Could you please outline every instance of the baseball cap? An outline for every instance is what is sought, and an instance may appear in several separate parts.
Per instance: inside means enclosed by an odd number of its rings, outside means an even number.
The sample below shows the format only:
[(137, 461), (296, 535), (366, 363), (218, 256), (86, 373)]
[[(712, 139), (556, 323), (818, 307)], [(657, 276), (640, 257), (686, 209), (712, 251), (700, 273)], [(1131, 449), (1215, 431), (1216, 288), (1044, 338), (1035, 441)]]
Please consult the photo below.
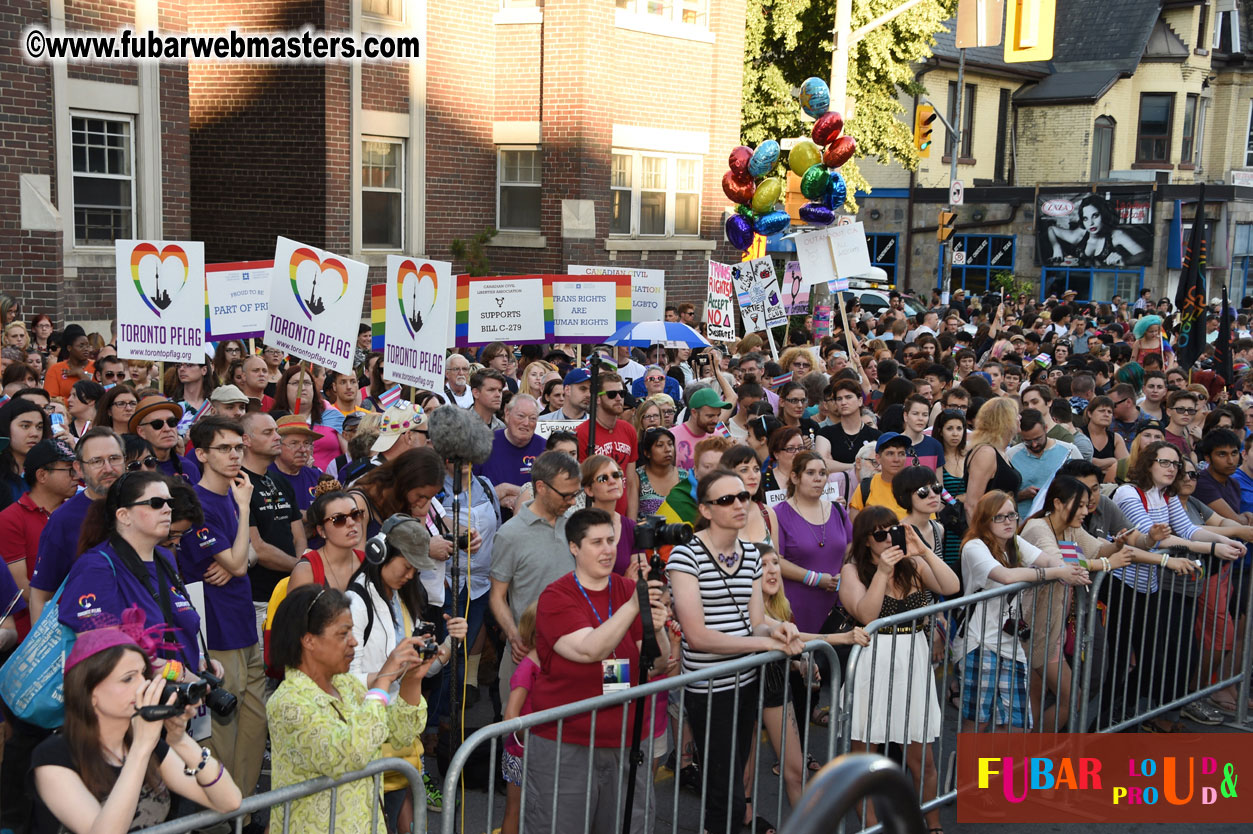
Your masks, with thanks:
[(1166, 430), (1166, 425), (1162, 420), (1150, 419), (1139, 425), (1137, 429), (1137, 433), (1149, 429), (1155, 429), (1164, 433)]
[(37, 471), (57, 462), (70, 462), (75, 460), (75, 455), (69, 448), (58, 441), (53, 439), (44, 439), (35, 444), (27, 454), (24, 463), (24, 474), (28, 483), (33, 482)]
[(718, 394), (712, 388), (703, 388), (692, 395), (689, 405), (689, 410), (694, 410), (705, 407), (715, 407), (721, 409), (729, 407), (728, 403), (722, 401)]
[(249, 399), (238, 387), (232, 384), (228, 384), (216, 388), (210, 397), (210, 402), (221, 403), (238, 403), (247, 404)]
[(371, 452), (380, 453), (389, 450), (404, 433), (411, 430), (424, 430), (427, 424), (425, 412), (418, 406), (410, 404), (390, 406), (384, 413), (380, 424), (378, 436), (371, 448)]
[(575, 368), (567, 373), (563, 381), (564, 386), (576, 385), (586, 383), (590, 381), (590, 374), (586, 368)]
[(912, 447), (913, 443), (906, 435), (896, 432), (885, 432), (876, 440), (875, 453), (881, 452), (886, 447), (890, 445), (898, 445), (904, 448), (908, 448)]
[(438, 564), (429, 556), (430, 534), (423, 524), (410, 516), (402, 514), (394, 514), (387, 521), (391, 525), (386, 537), (387, 544), (399, 551), (415, 570), (435, 570)]
[(346, 416), (343, 421), (342, 430), (350, 430), (356, 428), (362, 420), (364, 415), (360, 412), (355, 412)]

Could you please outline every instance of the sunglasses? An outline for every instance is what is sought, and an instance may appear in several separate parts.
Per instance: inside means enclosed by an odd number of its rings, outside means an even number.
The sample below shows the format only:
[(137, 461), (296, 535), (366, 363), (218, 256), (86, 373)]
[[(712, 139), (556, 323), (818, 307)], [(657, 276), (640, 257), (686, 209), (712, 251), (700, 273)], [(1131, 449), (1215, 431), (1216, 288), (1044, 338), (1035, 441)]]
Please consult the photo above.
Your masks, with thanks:
[(338, 528), (344, 527), (350, 520), (354, 522), (359, 521), (364, 515), (364, 510), (356, 509), (348, 513), (340, 513), (327, 517), (325, 521), (330, 524)]
[(625, 391), (620, 389), (618, 390), (603, 391), (599, 392), (600, 396), (613, 399), (622, 398), (624, 395)]
[(173, 499), (164, 497), (152, 497), (125, 505), (123, 506), (129, 508), (143, 506), (147, 506), (155, 510), (160, 510), (173, 507)]
[(180, 418), (174, 417), (166, 419), (156, 419), (140, 424), (149, 427), (155, 430), (159, 430), (165, 427), (172, 429), (176, 429), (180, 422)]
[(1199, 473), (1196, 471), (1187, 471), (1183, 473), (1182, 478), (1195, 481), (1199, 479)]
[(623, 480), (624, 475), (620, 470), (595, 476), (594, 482), (601, 484), (609, 482), (610, 480), (615, 481)]
[(748, 503), (752, 500), (752, 495), (747, 491), (720, 496), (719, 498), (710, 500), (704, 503), (721, 507), (728, 507), (737, 502)]
[(891, 534), (891, 532), (894, 528), (881, 529), (873, 531), (871, 535), (875, 541), (881, 543), (888, 540)]
[(942, 495), (943, 489), (939, 484), (932, 484), (930, 485), (921, 487), (915, 491), (915, 495), (921, 499), (925, 499), (929, 494), (938, 496)]
[(154, 469), (158, 468), (159, 460), (155, 456), (150, 455), (140, 460), (136, 460), (128, 462), (125, 467), (127, 472), (136, 472), (143, 468)]

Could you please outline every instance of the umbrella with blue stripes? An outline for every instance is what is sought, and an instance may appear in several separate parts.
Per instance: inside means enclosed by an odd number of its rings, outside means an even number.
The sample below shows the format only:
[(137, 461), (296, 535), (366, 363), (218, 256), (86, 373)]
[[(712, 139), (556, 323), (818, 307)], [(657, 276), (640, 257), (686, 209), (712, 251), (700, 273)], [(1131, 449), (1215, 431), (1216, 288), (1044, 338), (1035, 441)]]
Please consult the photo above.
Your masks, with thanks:
[(648, 321), (628, 323), (619, 328), (612, 336), (605, 340), (606, 344), (634, 347), (645, 347), (670, 342), (677, 342), (694, 348), (712, 346), (701, 334), (691, 327), (680, 322)]

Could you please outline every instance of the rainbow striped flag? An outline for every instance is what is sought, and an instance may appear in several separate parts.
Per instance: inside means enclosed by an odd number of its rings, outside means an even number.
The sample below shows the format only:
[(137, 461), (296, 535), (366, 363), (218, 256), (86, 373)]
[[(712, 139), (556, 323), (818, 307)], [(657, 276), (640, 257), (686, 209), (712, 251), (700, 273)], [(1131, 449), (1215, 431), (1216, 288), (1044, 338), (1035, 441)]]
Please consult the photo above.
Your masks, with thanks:
[(788, 373), (772, 378), (771, 383), (771, 388), (776, 389), (792, 381), (793, 375), (790, 371)]
[(378, 403), (381, 408), (386, 409), (400, 400), (402, 392), (402, 386), (398, 384), (380, 394), (377, 399)]
[(374, 285), (370, 291), (371, 315), (371, 350), (380, 352), (384, 350), (384, 333), (386, 313), (386, 283)]

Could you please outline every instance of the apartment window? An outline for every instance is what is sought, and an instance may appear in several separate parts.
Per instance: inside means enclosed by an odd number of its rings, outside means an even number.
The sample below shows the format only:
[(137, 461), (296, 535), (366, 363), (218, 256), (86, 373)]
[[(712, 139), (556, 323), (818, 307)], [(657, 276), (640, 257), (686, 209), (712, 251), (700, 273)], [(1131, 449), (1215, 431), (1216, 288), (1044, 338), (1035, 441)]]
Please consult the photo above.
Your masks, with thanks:
[(1109, 180), (1112, 158), (1115, 123), (1111, 117), (1102, 116), (1095, 119), (1093, 134), (1093, 150), (1091, 170), (1091, 179), (1095, 182)]
[[(973, 158), (972, 147), (973, 126), (975, 108), (976, 88), (975, 84), (965, 84), (962, 99), (962, 116), (960, 125), (961, 139), (960, 158)], [(948, 105), (948, 118), (951, 123), (955, 123), (957, 111), (957, 92), (958, 86), (955, 81), (950, 81), (948, 87), (949, 94)], [(945, 155), (951, 156), (953, 143), (951, 134), (946, 137)]]
[(362, 0), (362, 12), (364, 16), (400, 23), (404, 23), (404, 0)]
[(1141, 95), (1136, 161), (1142, 163), (1169, 163), (1174, 98), (1173, 94), (1145, 93)]
[(108, 246), (118, 239), (133, 238), (135, 209), (134, 198), (133, 122), (128, 118), (84, 116), (72, 116), (72, 154), (75, 243), (80, 246)]
[(1008, 89), (1003, 88), (999, 90), (998, 103), (998, 118), (995, 151), (994, 180), (998, 183), (1006, 183), (1007, 134), (1010, 121), (1010, 93)]
[(1238, 53), (1242, 51), (1240, 28), (1239, 11), (1236, 0), (1217, 0), (1215, 6), (1215, 23), (1213, 31), (1212, 48), (1223, 53)]
[(1195, 164), (1195, 144), (1199, 96), (1195, 94), (1186, 94), (1185, 108), (1180, 160), (1182, 164)]
[(1253, 167), (1253, 100), (1251, 100), (1246, 144), (1246, 156), (1245, 167)]
[(699, 158), (644, 152), (614, 151), (610, 182), (612, 207), (610, 229), (611, 234), (650, 236), (699, 236), (701, 187), (701, 166)]
[(380, 138), (369, 138), (362, 141), (362, 187), (361, 210), (362, 248), (400, 250), (404, 248), (403, 230), (404, 224), (404, 140)]
[(616, 7), (629, 12), (671, 22), (693, 25), (703, 27), (707, 27), (709, 0), (616, 0)]
[(539, 232), (542, 176), (542, 163), (540, 148), (525, 148), (502, 148), (499, 153), (498, 174), (498, 226), (501, 230)]

